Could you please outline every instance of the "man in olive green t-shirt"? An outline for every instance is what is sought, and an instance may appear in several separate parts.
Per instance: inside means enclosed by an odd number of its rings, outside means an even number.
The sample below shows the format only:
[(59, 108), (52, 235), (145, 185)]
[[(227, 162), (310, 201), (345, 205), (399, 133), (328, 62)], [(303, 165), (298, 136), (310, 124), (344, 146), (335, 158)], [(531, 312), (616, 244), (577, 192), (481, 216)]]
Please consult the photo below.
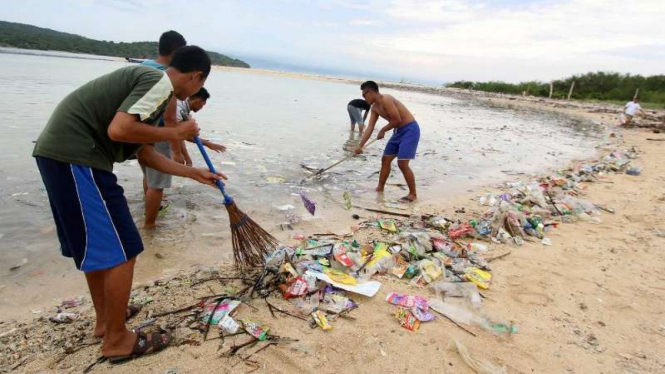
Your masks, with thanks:
[(195, 121), (182, 122), (178, 127), (155, 127), (155, 123), (161, 116), (172, 95), (183, 101), (202, 87), (210, 71), (210, 58), (204, 50), (194, 45), (179, 49), (174, 55), (169, 68), (164, 72), (149, 67), (137, 66), (125, 67), (87, 83), (67, 96), (56, 108), (37, 141), (33, 152), (48, 195), (63, 255), (73, 259), (77, 267), (85, 273), (96, 312), (95, 334), (104, 338), (102, 352), (112, 363), (161, 350), (171, 342), (170, 334), (137, 334), (126, 330), (125, 321), (138, 310), (128, 304), (136, 256), (143, 251), (142, 242), (131, 215), (123, 191), (113, 173), (113, 163), (125, 161), (135, 153), (143, 164), (162, 172), (194, 179), (214, 187), (215, 181), (226, 177), (177, 163), (155, 152), (151, 144), (162, 141), (191, 139), (200, 132)]

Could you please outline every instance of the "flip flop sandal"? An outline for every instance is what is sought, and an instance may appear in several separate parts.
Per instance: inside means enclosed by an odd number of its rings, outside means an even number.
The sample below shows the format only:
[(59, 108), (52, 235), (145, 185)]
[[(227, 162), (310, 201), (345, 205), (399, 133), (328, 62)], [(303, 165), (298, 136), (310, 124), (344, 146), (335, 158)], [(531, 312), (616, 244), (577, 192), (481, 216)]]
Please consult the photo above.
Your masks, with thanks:
[(412, 203), (417, 199), (412, 199), (407, 196), (405, 196), (401, 198), (400, 197), (399, 202), (408, 203)]
[(172, 340), (172, 335), (168, 333), (152, 333), (149, 341), (147, 335), (147, 334), (140, 331), (137, 335), (137, 339), (132, 351), (129, 355), (110, 357), (106, 357), (109, 363), (114, 364), (120, 364), (144, 356), (156, 353), (164, 349), (169, 346)]
[(142, 304), (129, 304), (126, 310), (126, 321), (130, 320), (135, 316), (142, 310), (143, 306)]

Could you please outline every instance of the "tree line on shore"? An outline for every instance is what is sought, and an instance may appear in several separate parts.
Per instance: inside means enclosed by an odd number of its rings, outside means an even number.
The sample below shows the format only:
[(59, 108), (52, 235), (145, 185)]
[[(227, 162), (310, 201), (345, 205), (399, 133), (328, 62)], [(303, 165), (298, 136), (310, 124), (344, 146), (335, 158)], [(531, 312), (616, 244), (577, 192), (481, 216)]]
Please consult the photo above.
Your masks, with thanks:
[[(157, 58), (158, 42), (119, 42), (94, 40), (80, 36), (25, 24), (0, 21), (0, 46), (36, 50), (47, 50), (120, 57), (141, 58)], [(213, 64), (223, 66), (229, 66), (247, 68), (251, 66), (245, 62), (219, 53), (208, 51)]]
[(567, 98), (572, 84), (575, 82), (571, 98), (582, 100), (625, 101), (631, 100), (639, 88), (638, 95), (640, 101), (665, 105), (665, 75), (644, 76), (618, 73), (614, 72), (591, 72), (581, 75), (576, 75), (563, 79), (551, 81), (551, 87), (549, 82), (531, 81), (514, 84), (498, 81), (479, 82), (467, 81), (459, 81), (445, 85), (449, 87), (467, 89), (489, 92), (521, 95), (523, 93), (534, 96), (543, 97), (549, 97), (551, 88), (552, 98)]

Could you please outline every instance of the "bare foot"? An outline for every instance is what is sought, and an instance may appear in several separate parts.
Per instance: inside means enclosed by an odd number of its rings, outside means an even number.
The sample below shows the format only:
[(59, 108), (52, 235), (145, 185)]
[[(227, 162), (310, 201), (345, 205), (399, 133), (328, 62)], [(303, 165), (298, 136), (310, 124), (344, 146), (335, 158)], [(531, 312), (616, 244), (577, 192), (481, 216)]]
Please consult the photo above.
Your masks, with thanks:
[(417, 195), (411, 194), (408, 195), (403, 197), (399, 200), (400, 202), (409, 203), (415, 202), (417, 199)]
[(105, 339), (102, 346), (102, 355), (106, 357), (111, 357), (127, 355), (131, 354), (134, 346), (137, 340), (137, 334), (127, 331), (120, 336), (112, 340), (110, 339)]
[(384, 187), (376, 187), (375, 191), (378, 193), (383, 193), (384, 191)]

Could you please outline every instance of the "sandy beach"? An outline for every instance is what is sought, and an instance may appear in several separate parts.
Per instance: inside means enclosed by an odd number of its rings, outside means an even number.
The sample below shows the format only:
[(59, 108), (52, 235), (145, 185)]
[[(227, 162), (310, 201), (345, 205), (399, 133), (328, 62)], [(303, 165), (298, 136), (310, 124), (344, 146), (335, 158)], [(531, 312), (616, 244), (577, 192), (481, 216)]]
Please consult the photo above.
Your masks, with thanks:
[[(526, 243), (521, 247), (491, 244), (491, 257), (511, 253), (492, 262), (493, 281), (490, 289), (484, 292), (483, 314), (514, 324), (519, 330), (510, 336), (496, 335), (473, 326), (465, 331), (443, 318), (422, 325), (417, 333), (399, 327), (394, 317), (394, 307), (385, 301), (386, 295), (395, 292), (433, 296), (432, 291), (386, 275), (374, 276), (383, 286), (373, 298), (357, 297), (360, 307), (349, 314), (353, 319), (337, 319), (331, 332), (310, 328), (307, 322), (280, 314), (273, 318), (261, 298), (239, 307), (239, 315), (268, 323), (273, 334), (298, 341), (269, 346), (247, 358), (256, 348), (245, 350), (240, 356), (224, 357), (220, 354), (245, 341), (247, 336), (218, 339), (170, 348), (159, 354), (116, 366), (105, 363), (94, 366), (91, 373), (197, 373), (213, 371), (227, 373), (473, 373), (451, 346), (454, 341), (462, 342), (474, 357), (506, 368), (508, 373), (660, 373), (665, 371), (662, 347), (665, 342), (665, 291), (662, 272), (665, 262), (662, 251), (665, 240), (665, 152), (663, 142), (648, 140), (665, 138), (648, 130), (627, 130), (614, 128), (616, 116), (608, 113), (590, 113), (590, 107), (561, 105), (558, 109), (533, 100), (517, 98), (488, 98), (518, 105), (533, 105), (586, 118), (609, 126), (616, 135), (612, 142), (598, 150), (598, 157), (612, 150), (636, 148), (640, 156), (634, 162), (644, 167), (642, 175), (608, 174), (597, 183), (586, 183), (583, 198), (614, 209), (616, 214), (602, 213), (599, 224), (584, 222), (565, 224), (548, 234), (554, 244)], [(92, 336), (93, 315), (90, 302), (87, 296), (83, 304), (74, 310), (82, 315), (73, 325), (54, 325), (46, 319), (53, 312), (47, 309), (33, 316), (29, 310), (24, 310), (24, 319), (0, 321), (0, 372), (37, 373), (79, 373), (99, 356), (99, 340)], [(184, 271), (168, 278), (135, 285), (135, 294), (154, 298), (130, 325), (135, 326), (148, 318), (149, 313), (159, 313), (190, 304), (200, 297), (222, 292), (232, 283), (214, 282), (191, 286), (197, 271)], [(493, 185), (453, 197), (419, 203), (417, 212), (461, 218), (480, 216), (485, 209), (478, 204), (478, 197), (488, 191), (499, 191)], [(307, 235), (325, 231), (344, 232), (357, 223), (349, 214), (337, 216), (332, 226), (313, 221), (302, 228)], [(233, 275), (229, 263), (219, 263), (222, 275)], [(289, 308), (289, 303), (272, 297), (270, 302), (284, 309)], [(286, 244), (296, 243), (284, 234), (278, 237)], [(364, 218), (371, 219), (374, 215), (357, 210)], [(254, 71), (258, 74), (292, 74)]]

